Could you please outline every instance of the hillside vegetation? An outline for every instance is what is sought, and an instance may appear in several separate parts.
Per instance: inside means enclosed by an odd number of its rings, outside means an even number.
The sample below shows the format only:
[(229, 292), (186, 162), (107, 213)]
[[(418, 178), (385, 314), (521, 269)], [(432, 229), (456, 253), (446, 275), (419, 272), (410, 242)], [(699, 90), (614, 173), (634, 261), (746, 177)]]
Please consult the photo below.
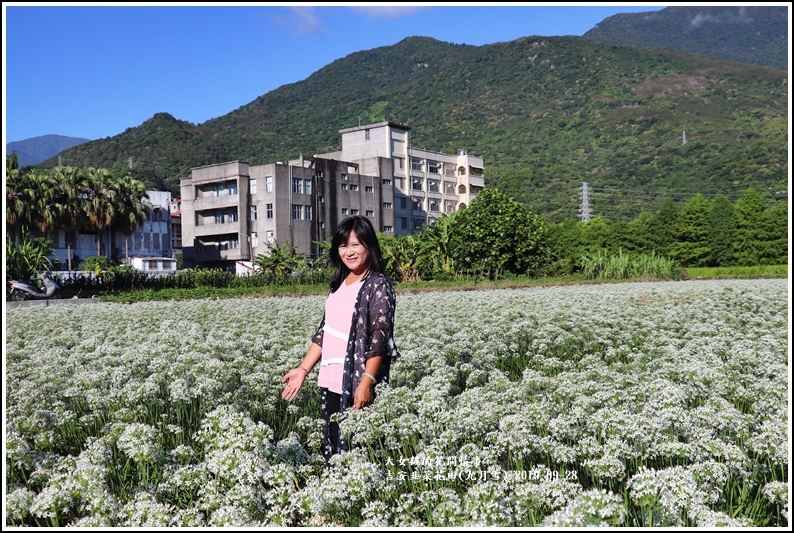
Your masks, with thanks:
[(584, 34), (585, 38), (610, 43), (655, 48), (673, 49), (782, 69), (788, 69), (788, 7), (784, 5), (774, 6), (726, 6), (703, 5), (699, 6), (674, 6), (651, 12), (619, 14), (609, 17)]
[[(410, 37), (394, 45), (355, 53), (325, 66), (305, 80), (280, 87), (223, 116), (195, 126), (160, 112), (148, 121), (117, 136), (82, 144), (63, 153), (63, 165), (123, 168), (145, 182), (179, 195), (178, 182), (195, 166), (239, 159), (258, 164), (340, 149), (339, 128), (389, 119), (411, 125), (413, 147), (451, 153), (464, 148), (486, 161), (486, 186), (498, 188), (555, 222), (577, 217), (581, 184), (588, 181), (594, 213), (611, 220), (629, 220), (669, 199), (684, 201), (698, 192), (709, 198), (719, 193), (735, 200), (750, 186), (761, 192), (769, 205), (787, 200), (787, 75), (786, 71), (675, 51), (653, 50), (603, 43), (581, 38), (535, 36), (485, 46), (451, 44), (424, 37)], [(43, 166), (58, 164), (55, 157)]]

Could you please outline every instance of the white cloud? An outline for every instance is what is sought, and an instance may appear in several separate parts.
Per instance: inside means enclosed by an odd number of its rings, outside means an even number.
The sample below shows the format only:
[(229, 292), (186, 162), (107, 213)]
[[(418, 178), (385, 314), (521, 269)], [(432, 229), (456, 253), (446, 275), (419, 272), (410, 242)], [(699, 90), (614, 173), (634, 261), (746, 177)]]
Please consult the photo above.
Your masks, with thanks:
[(325, 35), (326, 30), (316, 15), (314, 8), (309, 6), (290, 6), (285, 8), (285, 13), (268, 13), (269, 18), (277, 24), (289, 30), (298, 35)]
[(372, 18), (399, 18), (412, 15), (421, 10), (426, 9), (426, 6), (398, 5), (372, 5), (370, 6), (350, 6), (350, 9), (360, 12)]

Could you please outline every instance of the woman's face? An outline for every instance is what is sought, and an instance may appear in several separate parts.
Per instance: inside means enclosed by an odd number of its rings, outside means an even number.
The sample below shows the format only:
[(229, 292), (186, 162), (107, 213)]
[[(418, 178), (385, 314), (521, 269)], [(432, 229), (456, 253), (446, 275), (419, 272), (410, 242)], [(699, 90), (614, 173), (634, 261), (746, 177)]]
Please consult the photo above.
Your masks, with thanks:
[(339, 246), (339, 255), (344, 263), (354, 275), (360, 275), (366, 272), (369, 267), (369, 252), (365, 245), (361, 242), (352, 230), (347, 241)]

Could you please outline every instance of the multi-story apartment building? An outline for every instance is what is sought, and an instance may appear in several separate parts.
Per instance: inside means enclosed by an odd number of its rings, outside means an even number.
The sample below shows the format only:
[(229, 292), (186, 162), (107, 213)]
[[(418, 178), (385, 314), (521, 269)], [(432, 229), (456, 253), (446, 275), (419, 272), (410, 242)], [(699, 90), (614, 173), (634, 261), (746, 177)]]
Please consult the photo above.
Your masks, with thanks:
[(342, 159), (360, 162), (364, 175), (372, 170), (369, 161), (378, 156), (392, 159), (393, 165), (391, 180), (394, 190), (395, 234), (408, 234), (426, 224), (431, 225), (443, 214), (449, 214), (461, 208), (465, 208), (484, 186), (484, 164), (482, 158), (470, 155), (464, 149), (453, 155), (413, 148), (410, 138), (410, 127), (392, 122), (384, 122), (340, 130), (342, 145), (342, 151), (316, 156)]
[(436, 218), (466, 206), (484, 185), (483, 158), (470, 156), (464, 151), (451, 155), (410, 148), (409, 128), (391, 121), (342, 130), (342, 151), (309, 157), (301, 156), (296, 160), (250, 167), (245, 161), (235, 161), (191, 169), (191, 176), (181, 181), (182, 246), (184, 266), (229, 268), (237, 262), (254, 261), (257, 255), (268, 253), (269, 245), (290, 243), (302, 254), (317, 256), (320, 252), (319, 242), (324, 241), (342, 219), (354, 215), (369, 217), (375, 229), (388, 235), (408, 234), (426, 224), (433, 224)]

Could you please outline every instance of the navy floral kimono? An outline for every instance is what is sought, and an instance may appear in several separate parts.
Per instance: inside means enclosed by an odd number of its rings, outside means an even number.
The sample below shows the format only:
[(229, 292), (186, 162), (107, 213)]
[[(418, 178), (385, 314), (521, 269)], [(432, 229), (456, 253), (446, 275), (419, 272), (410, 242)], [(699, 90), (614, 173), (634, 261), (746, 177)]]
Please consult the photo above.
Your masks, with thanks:
[[(365, 279), (356, 299), (343, 370), (342, 391), (339, 408), (340, 413), (352, 406), (354, 392), (362, 379), (365, 368), (365, 361), (373, 356), (383, 356), (376, 377), (376, 383), (388, 383), (391, 364), (400, 356), (393, 339), (394, 318), (396, 303), (396, 296), (391, 282), (383, 273), (371, 273)], [(325, 321), (324, 315), (312, 341), (322, 347)], [(329, 437), (327, 423), (324, 432), (324, 442)]]

